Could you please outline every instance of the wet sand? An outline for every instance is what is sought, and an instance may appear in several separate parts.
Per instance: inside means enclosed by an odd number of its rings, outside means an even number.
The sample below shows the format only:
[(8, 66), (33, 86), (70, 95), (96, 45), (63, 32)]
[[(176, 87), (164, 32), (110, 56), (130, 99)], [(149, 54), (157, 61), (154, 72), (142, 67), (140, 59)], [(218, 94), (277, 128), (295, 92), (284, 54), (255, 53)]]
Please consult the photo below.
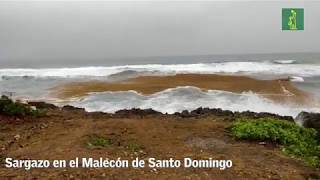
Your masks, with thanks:
[(220, 90), (238, 93), (251, 91), (271, 99), (280, 101), (287, 100), (303, 103), (308, 102), (309, 96), (304, 92), (298, 89), (291, 84), (290, 81), (284, 80), (259, 80), (243, 76), (231, 76), (207, 74), (178, 74), (171, 76), (142, 76), (116, 82), (98, 81), (75, 82), (61, 85), (52, 89), (54, 95), (64, 99), (67, 98), (72, 98), (84, 96), (92, 92), (119, 91), (125, 91), (132, 90), (145, 95), (153, 94), (170, 88), (174, 88), (180, 86), (192, 86), (197, 87), (205, 91), (208, 90)]

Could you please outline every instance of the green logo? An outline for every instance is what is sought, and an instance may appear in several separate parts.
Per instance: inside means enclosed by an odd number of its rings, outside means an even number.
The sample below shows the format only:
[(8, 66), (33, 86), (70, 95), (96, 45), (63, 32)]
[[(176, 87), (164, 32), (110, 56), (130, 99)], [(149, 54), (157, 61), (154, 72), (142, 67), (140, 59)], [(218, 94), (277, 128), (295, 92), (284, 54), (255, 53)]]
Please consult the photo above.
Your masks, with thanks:
[(282, 30), (293, 30), (291, 31), (298, 30), (304, 30), (304, 9), (300, 8), (283, 8), (282, 11)]

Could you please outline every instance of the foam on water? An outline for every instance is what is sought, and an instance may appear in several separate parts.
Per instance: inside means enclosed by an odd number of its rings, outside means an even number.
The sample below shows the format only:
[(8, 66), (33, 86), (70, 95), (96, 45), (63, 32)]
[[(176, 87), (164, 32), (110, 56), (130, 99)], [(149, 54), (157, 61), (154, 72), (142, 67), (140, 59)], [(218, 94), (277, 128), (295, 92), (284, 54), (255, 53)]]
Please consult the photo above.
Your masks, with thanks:
[(274, 60), (275, 63), (282, 64), (292, 64), (296, 63), (296, 60)]
[(162, 64), (136, 65), (117, 66), (105, 67), (90, 67), (68, 68), (56, 68), (34, 69), (0, 69), (0, 77), (25, 77), (29, 76), (34, 77), (65, 77), (63, 78), (92, 76), (98, 77), (107, 76), (125, 71), (129, 71), (144, 72), (148, 71), (164, 73), (207, 73), (212, 74), (216, 73), (241, 74), (259, 74), (284, 75), (288, 75), (305, 77), (316, 76), (320, 76), (320, 64), (282, 64), (267, 62), (223, 62), (221, 63), (214, 63), (182, 64), (160, 65)]
[(90, 76), (107, 76), (111, 74), (119, 72), (120, 71), (116, 69), (118, 68), (108, 67), (81, 67), (77, 68), (51, 68), (31, 69), (0, 69), (0, 76), (3, 77), (11, 77), (9, 76), (16, 77), (64, 77), (69, 78), (67, 77)]
[(292, 76), (288, 78), (290, 79), (289, 80), (293, 82), (304, 82), (304, 78), (296, 76)]
[[(44, 97), (49, 97), (48, 93), (52, 87), (62, 83), (71, 82), (78, 80), (84, 80), (100, 78), (107, 80), (119, 80), (142, 75), (164, 75), (180, 73), (219, 74), (217, 73), (247, 75), (269, 77), (288, 77), (297, 84), (302, 87), (306, 86), (306, 89), (316, 93), (319, 88), (320, 64), (299, 64), (292, 60), (279, 60), (275, 62), (224, 62), (189, 64), (172, 64), (164, 65), (160, 64), (138, 65), (132, 65), (104, 67), (55, 68), (25, 69), (0, 69), (0, 93), (5, 92), (13, 92), (18, 96), (35, 98)], [(201, 107), (220, 108), (235, 111), (242, 111), (269, 112), (278, 114), (296, 116), (301, 110), (320, 112), (319, 108), (275, 103), (256, 94), (251, 92), (246, 92), (239, 94), (222, 91), (214, 91), (203, 92), (199, 89), (194, 87), (180, 87), (178, 88), (170, 89), (148, 96), (141, 95), (133, 91), (121, 92), (112, 92), (94, 93), (87, 96), (80, 100), (73, 101), (72, 105), (85, 108), (89, 111), (96, 111), (113, 112), (121, 109), (142, 108), (151, 108), (164, 113), (172, 113), (184, 110), (192, 110)], [(314, 82), (309, 80), (315, 79)]]
[(206, 92), (201, 91), (199, 88), (185, 86), (187, 87), (179, 87), (165, 90), (161, 92), (148, 96), (142, 95), (134, 91), (114, 92), (93, 93), (71, 104), (75, 106), (84, 108), (88, 111), (99, 111), (112, 113), (118, 110), (125, 109), (138, 108), (145, 109), (150, 108), (165, 113), (169, 113), (180, 112), (184, 110), (193, 110), (199, 107), (220, 108), (233, 111), (246, 111), (248, 110), (256, 112), (266, 112), (275, 113), (281, 115), (295, 116), (303, 110), (320, 112), (320, 108), (276, 103), (257, 94), (250, 92), (246, 92), (238, 94), (225, 91), (221, 91), (213, 90)]

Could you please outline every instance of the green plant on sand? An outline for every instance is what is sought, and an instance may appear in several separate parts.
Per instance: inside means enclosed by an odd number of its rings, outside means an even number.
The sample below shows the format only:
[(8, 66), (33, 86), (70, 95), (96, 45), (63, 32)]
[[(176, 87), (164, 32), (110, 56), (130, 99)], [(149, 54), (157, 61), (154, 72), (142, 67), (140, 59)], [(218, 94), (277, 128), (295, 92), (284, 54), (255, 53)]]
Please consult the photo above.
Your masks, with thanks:
[(1, 154), (0, 155), (0, 165), (4, 163), (5, 159), (5, 155)]
[(12, 100), (5, 96), (1, 96), (0, 101), (0, 114), (4, 114), (5, 115), (21, 117), (26, 116), (30, 116), (37, 117), (41, 116), (45, 114), (45, 111), (41, 111), (36, 109), (32, 109), (29, 105), (16, 101), (17, 102), (12, 101)]
[(253, 140), (268, 141), (276, 143), (282, 145), (282, 151), (286, 154), (297, 158), (302, 159), (310, 165), (316, 167), (320, 167), (320, 143), (318, 137), (317, 131), (313, 129), (305, 128), (299, 126), (294, 123), (278, 119), (270, 118), (251, 119), (247, 118), (242, 118), (234, 122), (228, 129), (233, 137), (240, 139)]
[(105, 147), (111, 145), (111, 140), (95, 134), (94, 135), (90, 135), (88, 140), (87, 145), (90, 147)]
[(129, 143), (127, 146), (128, 149), (133, 152), (137, 152), (143, 149), (143, 146), (139, 145), (141, 144), (135, 143)]

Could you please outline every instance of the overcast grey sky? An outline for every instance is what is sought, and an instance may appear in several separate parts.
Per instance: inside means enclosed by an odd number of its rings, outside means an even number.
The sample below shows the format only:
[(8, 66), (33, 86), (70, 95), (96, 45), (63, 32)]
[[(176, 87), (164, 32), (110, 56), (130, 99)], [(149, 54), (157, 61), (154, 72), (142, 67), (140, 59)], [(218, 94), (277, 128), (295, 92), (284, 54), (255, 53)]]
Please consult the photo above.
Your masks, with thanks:
[[(142, 56), (157, 56), (213, 54), (262, 53), (283, 52), (320, 52), (320, 2), (305, 1), (249, 2), (144, 2), (56, 2), (49, 1), (43, 2), (8, 2), (1, 1), (0, 6), (0, 61), (38, 59), (44, 60), (65, 59), (85, 59)], [(282, 32), (281, 27), (281, 10), (286, 7), (300, 7), (305, 8), (305, 30), (300, 32)]]

